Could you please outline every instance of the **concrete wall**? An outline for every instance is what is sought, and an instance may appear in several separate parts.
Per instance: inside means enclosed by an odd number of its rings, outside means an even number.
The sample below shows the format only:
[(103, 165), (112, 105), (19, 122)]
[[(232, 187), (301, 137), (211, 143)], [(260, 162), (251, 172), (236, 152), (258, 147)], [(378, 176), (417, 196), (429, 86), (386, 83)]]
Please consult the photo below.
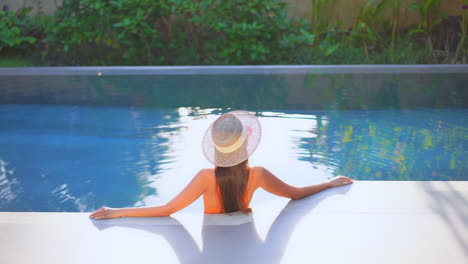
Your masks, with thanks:
[(33, 8), (32, 13), (34, 14), (41, 13), (48, 14), (52, 13), (62, 4), (63, 0), (0, 0), (0, 7), (7, 5), (10, 10), (15, 11), (24, 7), (31, 7)]
[(432, 66), (395, 66), (389, 65), (367, 66), (347, 66), (220, 66), (190, 67), (182, 66), (170, 68), (162, 67), (47, 67), (19, 69), (0, 68), (0, 104), (41, 104), (123, 106), (140, 106), (162, 108), (193, 106), (204, 108), (236, 108), (241, 100), (243, 109), (399, 109), (436, 108), (468, 108), (468, 65)]
[[(339, 22), (341, 28), (348, 28), (352, 26), (359, 11), (362, 6), (370, 0), (328, 0), (330, 8), (326, 9), (328, 10), (324, 15), (328, 16), (332, 22)], [(313, 15), (313, 9), (312, 0), (283, 0), (290, 5), (289, 6), (288, 13), (290, 17), (297, 17), (306, 19), (310, 21)], [(401, 27), (407, 27), (416, 24), (420, 18), (417, 12), (408, 10), (408, 5), (419, 0), (400, 0), (401, 4), (400, 23)], [(459, 8), (462, 2), (458, 0), (441, 0), (441, 10), (449, 16), (460, 16), (462, 11)], [(382, 15), (386, 18), (389, 18), (391, 14), (391, 9), (389, 5)]]
[[(361, 6), (363, 6), (368, 0), (329, 0), (330, 7), (325, 15), (330, 17), (331, 22), (339, 22), (341, 28), (348, 28), (352, 26)], [(17, 10), (25, 6), (29, 6), (33, 7), (33, 13), (41, 12), (47, 14), (53, 13), (64, 0), (0, 0), (0, 6), (7, 5), (12, 10)], [(313, 9), (312, 0), (283, 0), (290, 5), (289, 6), (288, 13), (290, 17), (298, 17), (310, 20), (312, 19), (312, 11)], [(400, 19), (400, 25), (403, 27), (414, 25), (419, 19), (417, 12), (411, 11), (406, 8), (410, 3), (416, 2), (416, 0), (400, 0), (402, 4)], [(459, 8), (461, 1), (455, 0), (441, 0), (441, 7), (442, 11), (449, 15), (461, 15), (461, 11)], [(389, 7), (382, 16), (389, 18), (391, 12)]]

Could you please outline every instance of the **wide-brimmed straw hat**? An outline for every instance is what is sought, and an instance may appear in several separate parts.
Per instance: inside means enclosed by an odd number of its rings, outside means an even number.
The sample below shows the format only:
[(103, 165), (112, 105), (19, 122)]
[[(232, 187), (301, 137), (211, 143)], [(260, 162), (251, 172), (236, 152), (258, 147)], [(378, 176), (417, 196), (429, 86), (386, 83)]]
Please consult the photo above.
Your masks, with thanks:
[(203, 152), (207, 159), (216, 166), (223, 167), (230, 167), (238, 164), (248, 159), (250, 155), (254, 152), (258, 145), (262, 134), (260, 123), (256, 116), (246, 111), (239, 110), (226, 113), (221, 116), (214, 122), (210, 126), (205, 133), (203, 140)]

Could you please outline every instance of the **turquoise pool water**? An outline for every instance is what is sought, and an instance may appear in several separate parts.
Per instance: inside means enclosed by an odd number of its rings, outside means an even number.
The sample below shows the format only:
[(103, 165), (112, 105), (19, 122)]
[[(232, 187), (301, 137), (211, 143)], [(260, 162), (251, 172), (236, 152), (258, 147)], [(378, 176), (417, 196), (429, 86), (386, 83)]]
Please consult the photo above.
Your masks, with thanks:
[[(0, 211), (91, 211), (103, 205), (119, 207), (157, 204), (169, 200), (184, 186), (199, 169), (211, 166), (203, 157), (201, 150), (201, 138), (208, 125), (221, 114), (230, 110), (194, 107), (154, 108), (96, 106), (5, 104), (0, 106)], [(251, 165), (265, 166), (287, 182), (300, 185), (321, 181), (339, 174), (346, 175), (359, 180), (410, 180), (425, 181), (468, 180), (468, 108), (456, 109), (318, 110), (262, 110), (248, 109), (259, 117), (264, 131), (260, 146), (250, 160)]]

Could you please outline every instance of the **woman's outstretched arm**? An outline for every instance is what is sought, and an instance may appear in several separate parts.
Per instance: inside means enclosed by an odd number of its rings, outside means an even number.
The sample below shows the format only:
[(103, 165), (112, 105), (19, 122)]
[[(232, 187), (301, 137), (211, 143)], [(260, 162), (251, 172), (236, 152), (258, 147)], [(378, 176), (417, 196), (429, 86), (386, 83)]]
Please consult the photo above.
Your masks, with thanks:
[(90, 217), (97, 220), (122, 217), (155, 217), (168, 216), (184, 208), (200, 197), (205, 192), (207, 184), (207, 179), (206, 181), (207, 174), (206, 170), (201, 170), (193, 179), (182, 192), (178, 194), (175, 198), (166, 204), (161, 206), (138, 208), (116, 208), (102, 207), (90, 215)]
[(266, 169), (262, 167), (257, 167), (259, 179), (258, 186), (273, 194), (293, 199), (300, 199), (311, 195), (326, 189), (350, 184), (354, 181), (348, 177), (342, 176), (338, 176), (332, 179), (322, 183), (310, 185), (302, 187), (297, 187), (287, 184), (281, 180), (272, 173)]

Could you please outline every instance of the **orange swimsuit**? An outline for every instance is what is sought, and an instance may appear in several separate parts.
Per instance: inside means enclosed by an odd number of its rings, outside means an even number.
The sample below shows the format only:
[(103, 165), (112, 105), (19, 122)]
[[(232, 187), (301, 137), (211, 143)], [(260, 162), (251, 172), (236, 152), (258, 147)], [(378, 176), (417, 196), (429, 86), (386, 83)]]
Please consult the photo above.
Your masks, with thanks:
[[(217, 214), (224, 213), (221, 204), (222, 204), (221, 195), (219, 188), (217, 187), (218, 206), (216, 207), (210, 206), (206, 198), (206, 196), (203, 197), (204, 203), (204, 210), (205, 214)], [(245, 194), (244, 201), (246, 205), (249, 205), (251, 196), (251, 185), (253, 181), (254, 172), (253, 168), (250, 168), (250, 173), (246, 190)]]

